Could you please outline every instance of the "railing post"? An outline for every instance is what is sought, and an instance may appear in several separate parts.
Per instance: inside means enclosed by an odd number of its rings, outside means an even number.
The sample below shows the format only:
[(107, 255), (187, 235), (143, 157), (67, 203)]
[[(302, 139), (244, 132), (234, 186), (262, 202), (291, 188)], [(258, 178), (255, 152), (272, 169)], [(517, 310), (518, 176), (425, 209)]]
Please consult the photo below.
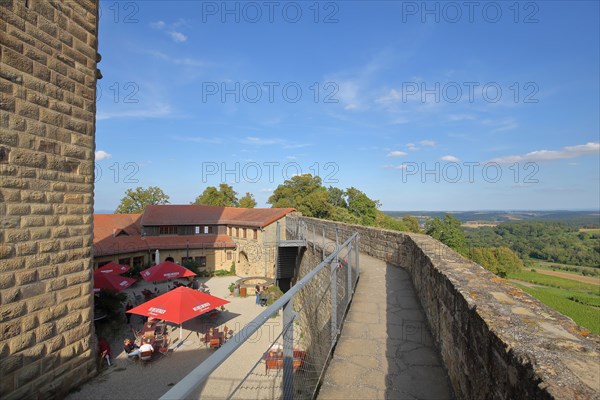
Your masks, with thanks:
[(331, 281), (331, 286), (330, 284), (331, 292), (331, 338), (332, 344), (335, 339), (337, 335), (337, 272), (338, 264), (336, 261), (332, 261), (330, 265), (331, 267), (331, 275), (330, 273)]
[[(336, 250), (338, 249), (339, 245), (339, 241), (338, 226), (336, 226), (335, 229), (335, 235), (336, 241), (335, 239), (336, 246)], [(336, 260), (339, 260), (339, 252), (338, 255), (336, 258)]]
[(283, 400), (292, 400), (293, 398), (294, 391), (293, 348), (294, 344), (293, 331), (293, 326), (295, 315), (293, 307), (293, 296), (287, 304), (283, 308)]
[(316, 236), (315, 227), (314, 223), (312, 226), (313, 234), (313, 242), (312, 240), (313, 248), (313, 253), (315, 249)]
[(325, 240), (326, 242), (325, 235), (325, 226), (323, 226), (322, 244), (322, 259), (325, 260)]
[(359, 235), (357, 235), (354, 240), (356, 249), (355, 256), (356, 269), (357, 277), (360, 275), (359, 255)]
[[(352, 297), (353, 292), (352, 277), (352, 264), (354, 264), (350, 262), (351, 257), (352, 259), (353, 254), (349, 253), (348, 258), (346, 261), (347, 277), (347, 304), (349, 304), (350, 300)], [(356, 247), (351, 244), (352, 247), (351, 247), (353, 251), (356, 251)]]

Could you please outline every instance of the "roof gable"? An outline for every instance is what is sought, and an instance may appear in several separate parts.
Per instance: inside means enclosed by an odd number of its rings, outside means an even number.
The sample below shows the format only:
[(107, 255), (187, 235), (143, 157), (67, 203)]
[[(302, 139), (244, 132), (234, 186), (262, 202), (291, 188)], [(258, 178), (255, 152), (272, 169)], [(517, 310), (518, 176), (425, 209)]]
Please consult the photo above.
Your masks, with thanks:
[(291, 212), (296, 210), (292, 208), (254, 208), (250, 209), (246, 208), (226, 207), (191, 205), (151, 205), (146, 207), (141, 220), (141, 225), (146, 226), (177, 225), (237, 225), (257, 227), (264, 227), (276, 221)]

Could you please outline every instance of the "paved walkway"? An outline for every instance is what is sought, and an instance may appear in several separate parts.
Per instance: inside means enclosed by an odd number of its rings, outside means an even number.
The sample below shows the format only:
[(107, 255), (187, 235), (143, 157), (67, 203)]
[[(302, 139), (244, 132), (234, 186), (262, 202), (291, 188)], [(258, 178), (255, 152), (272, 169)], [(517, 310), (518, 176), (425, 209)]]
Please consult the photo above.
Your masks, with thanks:
[(318, 396), (319, 400), (332, 399), (453, 399), (452, 390), (440, 356), (433, 343), (424, 312), (417, 298), (407, 271), (361, 253), (360, 258), (361, 275), (354, 298), (343, 327), (340, 338), (325, 376)]

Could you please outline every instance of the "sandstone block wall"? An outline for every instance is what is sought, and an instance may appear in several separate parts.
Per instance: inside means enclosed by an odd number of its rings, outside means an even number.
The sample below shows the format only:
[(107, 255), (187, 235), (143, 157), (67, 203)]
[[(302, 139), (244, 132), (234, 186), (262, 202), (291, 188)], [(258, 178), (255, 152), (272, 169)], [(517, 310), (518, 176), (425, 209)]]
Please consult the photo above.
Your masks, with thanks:
[(343, 241), (353, 232), (360, 232), (360, 248), (362, 252), (408, 270), (427, 317), (436, 344), (441, 354), (457, 397), (467, 399), (596, 399), (600, 397), (600, 338), (575, 324), (572, 320), (555, 311), (476, 264), (465, 259), (446, 246), (426, 235), (410, 234), (301, 217), (309, 227), (315, 226), (318, 235), (326, 225), (327, 238), (334, 239), (336, 226)]
[(95, 103), (97, 44), (97, 2), (92, 0), (0, 0), (0, 397), (5, 400), (19, 398), (62, 398), (67, 391), (95, 372), (95, 344), (93, 340), (93, 300), (91, 274), (91, 260), (95, 133)]

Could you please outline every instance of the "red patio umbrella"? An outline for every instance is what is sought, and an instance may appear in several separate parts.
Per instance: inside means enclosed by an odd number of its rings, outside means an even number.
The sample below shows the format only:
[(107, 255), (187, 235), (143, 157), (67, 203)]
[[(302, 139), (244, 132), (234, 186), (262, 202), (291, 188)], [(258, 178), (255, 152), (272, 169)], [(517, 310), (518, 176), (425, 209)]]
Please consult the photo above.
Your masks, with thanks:
[(134, 279), (120, 276), (116, 274), (109, 273), (95, 272), (93, 276), (94, 280), (94, 289), (101, 289), (119, 292), (125, 289), (137, 281)]
[(121, 274), (126, 272), (130, 270), (130, 266), (117, 264), (111, 261), (107, 264), (97, 269), (95, 272), (108, 273), (117, 274)]
[[(126, 312), (160, 319), (175, 323), (180, 325), (184, 322), (221, 306), (229, 303), (229, 301), (195, 290), (185, 287), (179, 287), (162, 295), (148, 301)], [(180, 329), (180, 338), (181, 336), (181, 327)]]
[(195, 273), (180, 265), (169, 261), (165, 261), (140, 272), (143, 279), (147, 281), (158, 281), (171, 279), (176, 278), (188, 277), (197, 275)]

